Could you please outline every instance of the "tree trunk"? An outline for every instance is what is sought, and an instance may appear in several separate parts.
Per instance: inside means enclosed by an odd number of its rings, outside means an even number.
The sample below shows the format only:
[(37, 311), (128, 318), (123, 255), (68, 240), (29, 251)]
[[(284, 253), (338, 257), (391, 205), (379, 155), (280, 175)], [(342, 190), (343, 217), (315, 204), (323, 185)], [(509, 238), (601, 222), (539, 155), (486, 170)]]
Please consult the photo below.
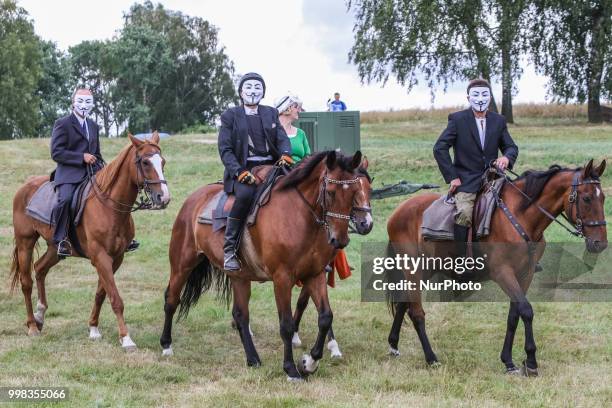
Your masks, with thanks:
[(505, 47), (501, 50), (502, 58), (502, 108), (501, 113), (506, 119), (507, 123), (514, 123), (512, 105), (512, 88), (513, 82), (511, 68), (511, 63), (510, 50)]
[(605, 40), (605, 34), (602, 26), (603, 22), (603, 13), (600, 7), (593, 12), (592, 42), (591, 42), (588, 72), (588, 121), (591, 123), (601, 123), (603, 119), (600, 101), (601, 83), (604, 61), (603, 51), (606, 47)]

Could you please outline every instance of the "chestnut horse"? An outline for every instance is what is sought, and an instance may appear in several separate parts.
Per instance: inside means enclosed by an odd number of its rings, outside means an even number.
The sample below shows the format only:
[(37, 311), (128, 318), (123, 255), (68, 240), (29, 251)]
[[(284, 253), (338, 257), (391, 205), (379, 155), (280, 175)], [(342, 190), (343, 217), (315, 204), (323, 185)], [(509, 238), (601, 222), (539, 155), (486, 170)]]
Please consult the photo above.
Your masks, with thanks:
[[(607, 248), (607, 237), (604, 209), (604, 194), (600, 185), (600, 178), (605, 168), (605, 161), (595, 168), (591, 159), (584, 168), (568, 169), (552, 166), (547, 171), (528, 171), (516, 179), (505, 184), (499, 196), (509, 211), (507, 216), (500, 207), (494, 213), (491, 222), (490, 235), (478, 241), (489, 243), (508, 243), (518, 250), (508, 250), (509, 246), (487, 247), (487, 263), (495, 266), (488, 268), (488, 278), (497, 283), (510, 298), (506, 335), (501, 355), (507, 373), (537, 376), (536, 348), (532, 324), (534, 313), (526, 295), (534, 273), (536, 261), (543, 255), (545, 244), (543, 237), (545, 229), (561, 214), (576, 230), (565, 227), (570, 233), (585, 238), (587, 251), (597, 253)], [(412, 256), (437, 254), (436, 250), (443, 248), (445, 243), (424, 241), (420, 229), (423, 213), (432, 202), (441, 196), (435, 194), (423, 194), (402, 203), (392, 214), (387, 225), (390, 247), (396, 252)], [(394, 319), (388, 339), (391, 355), (399, 355), (398, 346), (400, 329), (407, 311), (420, 340), (427, 364), (438, 364), (425, 330), (425, 317), (420, 292), (416, 292), (407, 300), (391, 303)], [(520, 371), (512, 361), (512, 347), (519, 319), (523, 321), (525, 329), (525, 346), (526, 358)], [(418, 270), (414, 274), (404, 271), (405, 279), (418, 282), (424, 271)], [(532, 244), (534, 250), (530, 256), (526, 244)], [(514, 223), (509, 222), (509, 216), (515, 217)], [(522, 229), (526, 239), (518, 232)]]
[[(242, 266), (241, 270), (233, 272), (223, 271), (223, 231), (212, 232), (212, 226), (198, 223), (198, 216), (206, 205), (223, 187), (218, 184), (204, 186), (188, 197), (178, 215), (173, 228), (169, 254), (171, 267), (170, 279), (165, 295), (165, 324), (160, 340), (164, 355), (172, 355), (172, 319), (180, 303), (179, 317), (187, 315), (190, 307), (197, 302), (201, 294), (215, 285), (220, 292), (229, 295), (230, 284), (233, 294), (233, 316), (243, 344), (248, 366), (260, 366), (261, 362), (249, 330), (249, 300), (251, 292), (251, 281), (273, 281), (280, 326), (280, 333), (284, 346), (284, 368), (289, 380), (299, 380), (315, 371), (322, 356), (324, 341), (333, 317), (328, 298), (324, 268), (332, 259), (336, 249), (345, 247), (349, 242), (348, 227), (353, 207), (367, 208), (366, 193), (357, 170), (361, 161), (361, 152), (347, 158), (334, 151), (317, 153), (304, 160), (273, 187), (269, 202), (259, 210), (256, 224), (246, 228), (239, 249)], [(318, 335), (312, 350), (301, 359), (299, 372), (294, 361), (291, 341), (295, 328), (291, 310), (291, 291), (298, 279), (306, 286), (318, 310)]]
[[(110, 164), (100, 170), (93, 178), (94, 183), (83, 211), (82, 220), (76, 231), (83, 253), (97, 270), (98, 282), (93, 309), (89, 321), (89, 337), (94, 340), (101, 337), (98, 327), (100, 309), (108, 293), (112, 309), (117, 317), (120, 343), (124, 349), (135, 349), (136, 345), (130, 337), (123, 315), (124, 306), (115, 283), (114, 274), (122, 263), (125, 251), (134, 236), (134, 223), (130, 212), (141, 208), (154, 209), (165, 208), (171, 199), (163, 173), (164, 161), (159, 144), (159, 136), (156, 131), (150, 140), (141, 141), (129, 134), (130, 142)], [(49, 180), (49, 176), (36, 176), (30, 178), (16, 193), (13, 203), (13, 220), (15, 243), (12, 267), (12, 291), (19, 280), (25, 299), (27, 318), (28, 335), (38, 335), (43, 326), (45, 313), (48, 308), (45, 286), (46, 273), (59, 261), (56, 245), (52, 242), (53, 226), (38, 221), (26, 214), (26, 208), (32, 196), (41, 185)], [(47, 242), (47, 250), (33, 265), (37, 284), (38, 296), (37, 311), (34, 315), (31, 296), (33, 283), (31, 275), (33, 250), (40, 236)], [(145, 196), (138, 207), (134, 207), (137, 197), (142, 192)]]

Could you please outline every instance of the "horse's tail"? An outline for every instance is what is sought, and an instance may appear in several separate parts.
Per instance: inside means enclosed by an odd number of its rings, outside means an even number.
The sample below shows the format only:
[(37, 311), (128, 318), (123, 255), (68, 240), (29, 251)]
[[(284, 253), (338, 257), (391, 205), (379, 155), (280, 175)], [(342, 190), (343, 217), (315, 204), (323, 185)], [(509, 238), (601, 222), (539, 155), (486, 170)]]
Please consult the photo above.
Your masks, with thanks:
[(11, 278), (10, 291), (11, 295), (12, 294), (15, 288), (20, 277), (19, 270), (20, 270), (19, 263), (18, 248), (16, 243), (13, 251), (13, 255), (10, 273)]
[(231, 283), (229, 278), (224, 272), (213, 265), (207, 257), (203, 257), (201, 261), (191, 272), (189, 276), (180, 298), (180, 306), (177, 321), (187, 316), (191, 306), (196, 304), (202, 294), (214, 287), (217, 293), (217, 300), (223, 300), (228, 306), (232, 296)]

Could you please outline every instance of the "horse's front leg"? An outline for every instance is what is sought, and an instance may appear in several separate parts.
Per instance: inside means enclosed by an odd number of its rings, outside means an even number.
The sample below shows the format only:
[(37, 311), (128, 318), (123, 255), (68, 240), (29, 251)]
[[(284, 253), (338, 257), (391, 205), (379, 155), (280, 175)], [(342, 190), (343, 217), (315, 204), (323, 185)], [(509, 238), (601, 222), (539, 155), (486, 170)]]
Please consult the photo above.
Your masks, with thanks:
[(333, 317), (328, 298), (325, 274), (321, 273), (308, 280), (305, 284), (318, 310), (318, 325), (319, 329), (316, 341), (309, 354), (304, 354), (299, 365), (301, 371), (306, 374), (312, 374), (317, 370), (319, 361), (322, 358), (325, 339), (332, 323)]
[(123, 301), (120, 296), (114, 278), (113, 268), (114, 262), (113, 258), (107, 254), (101, 246), (90, 247), (92, 254), (91, 261), (98, 273), (103, 285), (104, 290), (109, 298), (111, 307), (117, 318), (120, 343), (125, 350), (131, 350), (136, 349), (136, 345), (129, 335), (126, 323), (123, 316), (124, 306)]
[(254, 345), (249, 324), (249, 303), (251, 292), (251, 281), (242, 279), (232, 279), (232, 286), (234, 302), (232, 313), (235, 322), (244, 348), (247, 360), (247, 365), (257, 367), (261, 366), (261, 360)]
[(292, 345), (295, 347), (301, 347), (302, 343), (298, 333), (299, 331), (299, 326), (304, 312), (307, 306), (310, 299), (310, 295), (307, 290), (305, 286), (303, 286), (300, 292), (296, 305), (296, 310), (294, 314), (295, 331), (292, 338)]
[(295, 330), (294, 322), (291, 311), (291, 292), (293, 285), (288, 272), (283, 270), (276, 270), (274, 276), (274, 286), (275, 298), (279, 317), (280, 329), (280, 333), (284, 346), (284, 353), (283, 370), (287, 373), (289, 381), (297, 381), (302, 380), (302, 376), (297, 369), (293, 358), (292, 337)]
[[(99, 340), (102, 336), (99, 330), (99, 317), (101, 309), (106, 297), (106, 292), (101, 277), (99, 277), (96, 291), (94, 299), (94, 304), (90, 315), (89, 324), (89, 338), (93, 340)], [(121, 255), (113, 261), (113, 274), (116, 272), (122, 263), (124, 255)]]
[(500, 356), (501, 360), (506, 366), (506, 373), (511, 374), (519, 374), (520, 370), (515, 365), (512, 358), (512, 351), (514, 338), (520, 317), (518, 310), (518, 303), (511, 301), (507, 319), (507, 328), (503, 348)]

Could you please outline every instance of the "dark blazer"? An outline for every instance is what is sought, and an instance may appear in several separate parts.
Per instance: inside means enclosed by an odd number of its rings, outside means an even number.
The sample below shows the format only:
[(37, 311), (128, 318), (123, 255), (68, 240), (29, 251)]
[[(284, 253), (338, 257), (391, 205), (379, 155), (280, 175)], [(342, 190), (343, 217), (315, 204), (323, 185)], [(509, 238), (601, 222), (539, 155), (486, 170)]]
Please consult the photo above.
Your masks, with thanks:
[(68, 183), (78, 183), (85, 178), (87, 174), (87, 170), (83, 155), (89, 153), (96, 156), (101, 159), (99, 139), (99, 129), (97, 124), (89, 118), (87, 122), (89, 133), (89, 141), (82, 131), (81, 125), (73, 112), (69, 115), (61, 118), (55, 122), (52, 134), (50, 146), (51, 156), (53, 160), (57, 163), (54, 179), (56, 185)]
[[(460, 179), (462, 184), (456, 191), (472, 193), (478, 192), (481, 185), (481, 178), (489, 163), (497, 158), (500, 150), (509, 160), (509, 168), (511, 169), (518, 156), (518, 148), (509, 134), (506, 121), (503, 116), (493, 112), (486, 112), (486, 129), (484, 151), (482, 148), (474, 114), (472, 108), (449, 114), (447, 128), (442, 132), (433, 149), (434, 156), (446, 183), (456, 178)], [(450, 147), (453, 147), (454, 161), (452, 161), (449, 152)]]
[[(234, 183), (237, 182), (237, 176), (246, 169), (248, 154), (248, 125), (245, 111), (243, 106), (237, 106), (227, 109), (221, 116), (221, 125), (218, 138), (218, 147), (220, 156), (225, 168), (223, 183), (225, 191), (229, 193), (233, 192)], [(278, 160), (282, 154), (291, 156), (291, 145), (284, 129), (281, 125), (278, 118), (278, 111), (272, 107), (259, 105), (258, 112), (261, 118), (265, 135), (274, 160)]]

